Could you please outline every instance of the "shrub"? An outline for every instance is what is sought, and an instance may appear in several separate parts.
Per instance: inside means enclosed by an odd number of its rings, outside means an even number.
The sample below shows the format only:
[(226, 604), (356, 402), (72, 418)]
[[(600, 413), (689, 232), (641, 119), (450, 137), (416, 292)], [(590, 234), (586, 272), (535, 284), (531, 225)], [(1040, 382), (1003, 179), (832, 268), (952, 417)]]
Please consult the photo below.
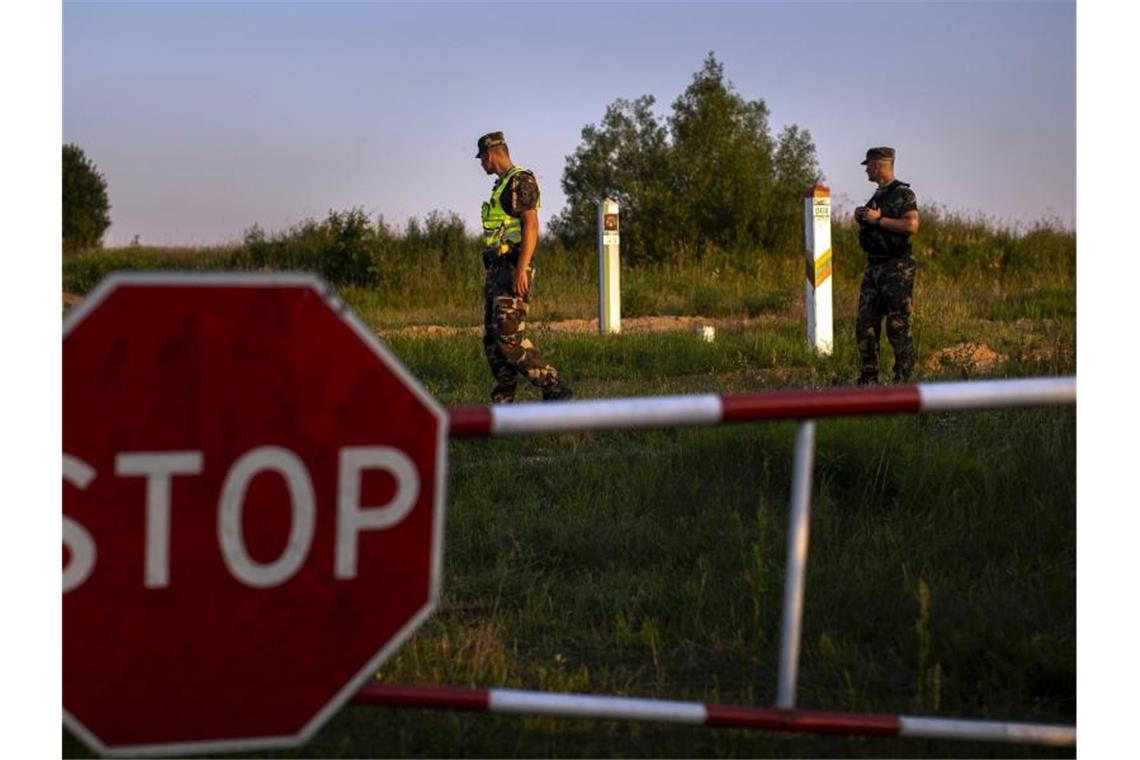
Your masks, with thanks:
[(84, 250), (100, 247), (104, 233), (110, 225), (110, 208), (106, 183), (102, 175), (79, 147), (73, 144), (65, 144), (62, 151), (62, 232), (63, 252), (65, 256), (73, 256)]

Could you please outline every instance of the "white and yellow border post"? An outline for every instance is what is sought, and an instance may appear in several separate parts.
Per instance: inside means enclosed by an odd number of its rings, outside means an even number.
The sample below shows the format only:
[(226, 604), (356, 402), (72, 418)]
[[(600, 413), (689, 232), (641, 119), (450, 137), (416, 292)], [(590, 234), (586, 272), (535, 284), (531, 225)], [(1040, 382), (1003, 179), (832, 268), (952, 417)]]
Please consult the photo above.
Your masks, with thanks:
[(603, 335), (621, 332), (620, 280), (620, 268), (619, 205), (614, 199), (606, 198), (598, 203), (599, 305), (599, 332)]
[(817, 184), (806, 192), (804, 204), (805, 224), (806, 281), (805, 285), (807, 320), (807, 333), (809, 346), (819, 355), (830, 356), (833, 349), (831, 214), (830, 192), (827, 187)]

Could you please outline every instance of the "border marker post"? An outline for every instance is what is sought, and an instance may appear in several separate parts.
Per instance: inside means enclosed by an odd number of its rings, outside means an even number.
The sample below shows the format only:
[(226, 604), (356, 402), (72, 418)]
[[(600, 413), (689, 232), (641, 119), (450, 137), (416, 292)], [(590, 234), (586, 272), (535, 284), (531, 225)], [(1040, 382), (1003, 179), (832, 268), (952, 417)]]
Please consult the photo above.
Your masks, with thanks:
[(598, 245), (599, 267), (599, 333), (603, 335), (621, 333), (619, 204), (609, 197), (598, 202)]
[(807, 321), (807, 336), (809, 345), (818, 355), (831, 356), (833, 348), (831, 214), (830, 190), (819, 183), (805, 192), (804, 217), (806, 272), (805, 286)]

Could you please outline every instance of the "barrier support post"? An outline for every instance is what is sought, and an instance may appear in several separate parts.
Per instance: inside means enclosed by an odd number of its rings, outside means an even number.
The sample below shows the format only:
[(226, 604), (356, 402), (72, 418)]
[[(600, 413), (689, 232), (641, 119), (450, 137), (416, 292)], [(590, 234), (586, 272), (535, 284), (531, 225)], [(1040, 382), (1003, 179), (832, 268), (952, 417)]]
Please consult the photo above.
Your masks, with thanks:
[(599, 333), (603, 335), (621, 332), (620, 257), (619, 204), (614, 200), (607, 198), (598, 202), (598, 245), (599, 267)]
[(788, 529), (785, 585), (782, 616), (777, 695), (776, 706), (789, 711), (795, 707), (798, 666), (809, 532), (815, 433), (815, 421), (803, 419), (797, 429)]

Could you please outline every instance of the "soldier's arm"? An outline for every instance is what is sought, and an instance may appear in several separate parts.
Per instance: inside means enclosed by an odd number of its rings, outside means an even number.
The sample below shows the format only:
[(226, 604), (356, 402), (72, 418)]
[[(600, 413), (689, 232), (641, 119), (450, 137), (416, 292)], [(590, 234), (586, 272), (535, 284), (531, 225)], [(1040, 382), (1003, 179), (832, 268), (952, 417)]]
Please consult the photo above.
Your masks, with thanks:
[(877, 217), (877, 224), (885, 230), (893, 233), (913, 235), (917, 233), (920, 225), (919, 220), (919, 214), (917, 210), (910, 210), (905, 213), (902, 218), (896, 219), (881, 216)]
[(529, 290), (529, 284), (528, 269), (537, 245), (539, 224), (537, 210), (532, 208), (522, 212), (520, 217), (522, 229), (522, 238), (517, 269), (515, 273), (515, 293), (520, 296), (525, 296)]
[(882, 214), (881, 210), (873, 209), (868, 209), (864, 218), (869, 222), (880, 226), (885, 230), (892, 233), (912, 235), (918, 232), (919, 226), (919, 218), (917, 203), (914, 192), (908, 187), (904, 185), (898, 189), (897, 193), (886, 206), (893, 216), (889, 217)]

